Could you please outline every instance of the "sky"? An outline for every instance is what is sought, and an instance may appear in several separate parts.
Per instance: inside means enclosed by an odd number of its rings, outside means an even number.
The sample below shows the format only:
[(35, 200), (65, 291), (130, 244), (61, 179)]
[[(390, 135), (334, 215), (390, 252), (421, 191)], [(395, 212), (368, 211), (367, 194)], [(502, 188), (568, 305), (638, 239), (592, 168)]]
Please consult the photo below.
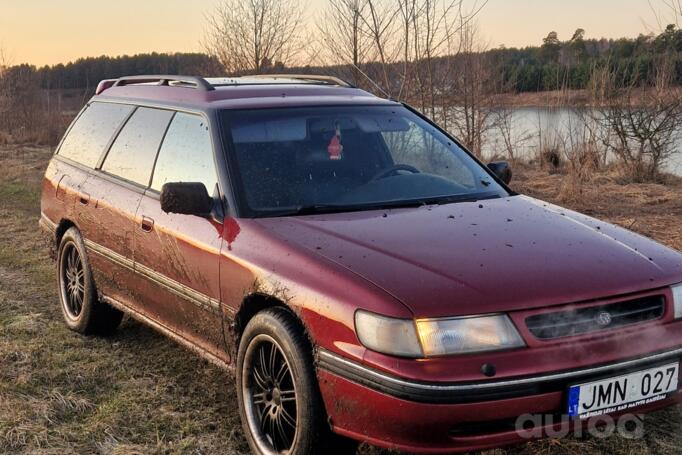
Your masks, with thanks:
[[(177, 52), (200, 51), (206, 14), (210, 12), (220, 0), (120, 0), (114, 2), (91, 0), (0, 0), (0, 46), (13, 64), (28, 63), (39, 65), (63, 63), (88, 56), (133, 54), (151, 52)], [(649, 1), (657, 8), (664, 0), (489, 0), (477, 18), (481, 35), (492, 48), (503, 44), (510, 48), (537, 44), (552, 30), (557, 31), (561, 39), (568, 39), (578, 27), (585, 29), (587, 38), (608, 38), (631, 37), (659, 29)], [(316, 15), (322, 10), (327, 0), (304, 0), (309, 21), (313, 23)], [(467, 0), (470, 6), (476, 1), (480, 4), (485, 0)]]

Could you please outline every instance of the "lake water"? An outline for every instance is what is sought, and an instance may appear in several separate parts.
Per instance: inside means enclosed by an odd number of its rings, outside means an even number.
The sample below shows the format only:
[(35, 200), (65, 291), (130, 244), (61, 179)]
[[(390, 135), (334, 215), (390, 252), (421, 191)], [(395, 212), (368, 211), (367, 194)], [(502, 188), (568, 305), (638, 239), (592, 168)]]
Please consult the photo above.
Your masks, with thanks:
[[(510, 111), (510, 120), (507, 124), (511, 126), (510, 130), (516, 158), (528, 159), (536, 157), (540, 143), (540, 132), (544, 138), (543, 142), (552, 140), (560, 136), (566, 137), (572, 128), (577, 128), (580, 123), (579, 115), (574, 110), (565, 108), (532, 108), (515, 108)], [(482, 150), (485, 157), (505, 155), (507, 149), (500, 128), (494, 127), (488, 131)], [(679, 134), (676, 144), (676, 152), (671, 159), (664, 167), (664, 171), (670, 172), (682, 177), (682, 134)], [(682, 124), (679, 131), (682, 133)]]

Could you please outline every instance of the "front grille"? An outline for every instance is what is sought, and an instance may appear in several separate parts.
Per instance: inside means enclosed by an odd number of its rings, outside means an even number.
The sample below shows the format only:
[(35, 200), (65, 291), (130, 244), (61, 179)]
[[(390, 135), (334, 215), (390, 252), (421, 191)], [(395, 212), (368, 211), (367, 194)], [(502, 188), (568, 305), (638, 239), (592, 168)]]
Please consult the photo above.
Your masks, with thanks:
[(526, 323), (529, 330), (535, 337), (545, 340), (571, 336), (621, 327), (657, 319), (663, 317), (665, 306), (665, 300), (663, 296), (650, 296), (642, 298), (603, 305), (566, 311), (538, 314), (526, 318)]

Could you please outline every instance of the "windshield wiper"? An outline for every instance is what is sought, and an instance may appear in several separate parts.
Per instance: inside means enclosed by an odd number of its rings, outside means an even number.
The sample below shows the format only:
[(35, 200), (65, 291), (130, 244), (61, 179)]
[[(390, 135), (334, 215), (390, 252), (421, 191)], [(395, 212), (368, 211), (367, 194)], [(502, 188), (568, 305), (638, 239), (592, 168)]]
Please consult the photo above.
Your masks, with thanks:
[(460, 202), (473, 202), (481, 200), (494, 199), (502, 197), (496, 192), (488, 192), (484, 193), (464, 194), (459, 195), (445, 196), (421, 199), (419, 201), (419, 205), (442, 205)]
[(351, 205), (329, 204), (314, 204), (310, 205), (304, 205), (288, 210), (278, 211), (270, 216), (298, 216), (319, 214), (344, 212), (362, 210), (367, 210), (364, 205)]
[(487, 193), (463, 194), (458, 195), (433, 197), (394, 201), (388, 201), (377, 203), (349, 204), (319, 204), (303, 205), (289, 210), (285, 210), (269, 213), (265, 216), (281, 217), (288, 216), (298, 216), (347, 212), (377, 210), (385, 210), (398, 208), (417, 207), (429, 205), (440, 205), (461, 202), (472, 202), (500, 197), (499, 193), (493, 192)]

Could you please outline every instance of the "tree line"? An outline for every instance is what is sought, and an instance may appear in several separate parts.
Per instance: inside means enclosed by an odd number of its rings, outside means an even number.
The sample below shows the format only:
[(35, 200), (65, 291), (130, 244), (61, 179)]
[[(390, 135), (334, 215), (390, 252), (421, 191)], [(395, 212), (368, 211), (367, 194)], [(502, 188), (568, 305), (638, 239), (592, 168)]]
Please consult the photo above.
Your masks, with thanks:
[[(627, 86), (634, 80), (649, 81), (657, 60), (663, 57), (672, 60), (674, 67), (674, 84), (682, 84), (682, 30), (670, 24), (660, 35), (640, 35), (636, 38), (606, 39), (586, 39), (584, 29), (578, 29), (569, 40), (561, 41), (556, 32), (550, 32), (543, 40), (542, 45), (519, 48), (500, 47), (481, 51), (482, 56), (501, 70), (500, 85), (508, 91), (519, 93), (566, 89), (587, 89), (594, 65), (608, 66), (617, 73), (617, 78)], [(171, 54), (151, 53), (128, 56), (111, 57), (107, 56), (83, 58), (70, 63), (39, 67), (26, 64), (11, 66), (4, 72), (10, 77), (24, 78), (28, 75), (44, 89), (94, 89), (100, 80), (129, 75), (154, 74), (187, 74), (207, 76), (219, 76), (231, 73), (249, 72), (250, 68), (243, 69), (227, 68), (218, 56), (205, 53), (177, 53)], [(332, 64), (330, 70), (362, 85), (367, 82), (358, 72), (382, 78), (380, 62), (356, 62), (356, 64)], [(322, 74), (327, 69), (321, 61), (316, 65), (287, 65), (280, 61), (269, 61), (267, 55), (252, 66), (255, 73), (309, 71)], [(402, 62), (394, 62), (388, 69), (389, 78), (397, 85), (396, 77), (400, 74)], [(444, 65), (450, 56), (436, 56), (433, 61), (436, 66)]]
[(616, 73), (616, 77), (625, 87), (635, 81), (645, 81), (650, 80), (657, 62), (663, 58), (674, 64), (674, 84), (682, 84), (682, 29), (678, 29), (675, 24), (669, 24), (661, 34), (640, 34), (637, 38), (605, 39), (585, 39), (585, 30), (578, 28), (569, 40), (561, 41), (556, 32), (550, 32), (543, 40), (543, 45), (521, 49), (507, 49), (503, 47), (488, 51), (499, 62), (504, 74), (504, 80), (517, 92), (547, 91), (566, 88), (573, 89), (584, 89), (588, 87), (592, 71), (595, 66), (606, 66)]
[[(635, 38), (607, 39), (586, 39), (584, 29), (577, 29), (570, 39), (562, 41), (554, 31), (543, 38), (541, 45), (522, 48), (501, 47), (481, 51), (482, 57), (500, 69), (502, 77), (498, 83), (508, 91), (519, 93), (566, 89), (588, 89), (591, 72), (595, 65), (608, 66), (617, 73), (617, 78), (627, 86), (634, 80), (649, 81), (657, 60), (663, 57), (674, 62), (674, 84), (682, 84), (682, 30), (671, 24), (661, 34), (642, 34)], [(5, 73), (11, 77), (14, 72), (16, 77), (29, 75), (44, 89), (94, 89), (100, 80), (119, 77), (125, 75), (160, 74), (226, 75), (252, 71), (257, 73), (306, 71), (324, 73), (327, 65), (318, 57), (314, 65), (287, 64), (281, 61), (272, 61), (267, 54), (255, 56), (254, 64), (227, 62), (239, 54), (238, 50), (223, 46), (215, 46), (216, 53), (179, 53), (169, 54), (155, 53), (113, 57), (107, 56), (83, 58), (70, 63), (39, 67), (23, 64), (6, 68)], [(349, 54), (348, 64), (330, 62), (330, 70), (346, 77), (359, 84), (367, 83), (359, 72), (382, 79), (381, 56), (374, 61), (362, 61), (358, 55), (360, 49), (344, 49), (339, 45), (338, 52)], [(396, 85), (404, 62), (396, 61), (387, 67), (388, 78)], [(443, 66), (451, 56), (438, 54), (432, 59), (435, 66)], [(321, 41), (326, 41), (325, 34), (331, 35), (335, 32), (324, 29), (319, 32)], [(218, 17), (225, 21), (226, 11), (221, 11)], [(221, 22), (214, 19), (214, 28), (220, 27)], [(235, 40), (224, 40), (234, 44)]]
[(53, 144), (58, 141), (72, 117), (94, 92), (99, 81), (126, 75), (153, 74), (196, 74), (203, 75), (220, 74), (223, 70), (217, 60), (203, 53), (147, 54), (133, 56), (84, 58), (71, 63), (37, 68), (30, 64), (10, 65), (5, 53), (0, 48), (0, 145), (5, 142), (32, 142)]
[(105, 56), (84, 58), (65, 64), (35, 68), (29, 66), (23, 69), (35, 72), (35, 77), (43, 89), (94, 89), (100, 80), (115, 78), (127, 75), (160, 74), (186, 74), (209, 75), (222, 72), (222, 68), (216, 59), (202, 53), (175, 53), (171, 54), (155, 53), (113, 57)]

